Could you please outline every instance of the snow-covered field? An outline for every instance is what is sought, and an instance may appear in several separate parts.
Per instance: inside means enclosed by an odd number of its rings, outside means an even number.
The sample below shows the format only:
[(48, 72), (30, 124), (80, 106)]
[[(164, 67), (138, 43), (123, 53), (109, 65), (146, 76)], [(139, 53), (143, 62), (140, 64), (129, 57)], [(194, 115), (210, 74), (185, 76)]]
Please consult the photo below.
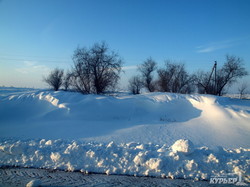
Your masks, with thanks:
[(242, 173), (245, 180), (249, 181), (250, 169), (250, 100), (242, 100), (224, 97), (219, 97), (208, 95), (186, 95), (166, 93), (149, 93), (135, 96), (123, 93), (113, 96), (83, 95), (79, 93), (61, 91), (57, 92), (42, 90), (7, 88), (0, 88), (0, 166), (14, 166), (69, 170), (73, 171), (78, 170), (85, 173), (90, 172), (112, 174), (121, 174), (137, 176), (150, 176), (204, 180), (209, 180), (211, 176), (217, 176), (230, 173)]

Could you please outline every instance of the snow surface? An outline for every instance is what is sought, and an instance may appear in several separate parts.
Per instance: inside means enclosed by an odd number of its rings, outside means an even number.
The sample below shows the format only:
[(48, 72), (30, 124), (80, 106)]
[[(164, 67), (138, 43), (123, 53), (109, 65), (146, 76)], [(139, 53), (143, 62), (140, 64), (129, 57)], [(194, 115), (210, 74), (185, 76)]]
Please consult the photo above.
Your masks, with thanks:
[(212, 147), (221, 146), (227, 148), (250, 148), (250, 100), (243, 100), (212, 96), (208, 95), (187, 95), (164, 93), (154, 93), (139, 95), (132, 95), (124, 94), (113, 96), (83, 95), (79, 93), (61, 91), (57, 92), (32, 90), (27, 93), (18, 94), (12, 93), (2, 95), (0, 89), (0, 137), (26, 139), (30, 138), (35, 139), (39, 138), (54, 139), (86, 140), (90, 141), (123, 143), (130, 142), (165, 144), (171, 145), (179, 139), (187, 139), (193, 142), (195, 145)]
[(23, 90), (12, 88), (0, 88), (0, 166), (17, 166), (64, 169), (72, 171), (79, 170), (86, 172), (93, 172), (111, 174), (123, 174), (143, 176), (158, 176), (205, 179), (212, 175), (226, 173), (235, 173), (240, 172), (249, 177), (250, 157), (249, 153), (250, 143), (250, 101), (207, 95), (186, 95), (166, 93), (151, 93), (139, 95), (131, 95), (124, 93), (111, 96), (103, 95), (83, 95), (79, 93), (59, 91), (55, 92), (43, 90)]

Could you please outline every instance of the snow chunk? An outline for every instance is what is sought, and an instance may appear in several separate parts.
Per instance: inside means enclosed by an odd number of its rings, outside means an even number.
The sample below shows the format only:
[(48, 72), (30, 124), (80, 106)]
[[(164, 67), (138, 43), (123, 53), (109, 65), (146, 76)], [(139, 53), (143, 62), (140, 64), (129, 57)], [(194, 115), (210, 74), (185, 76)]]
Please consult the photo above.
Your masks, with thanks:
[(39, 180), (32, 180), (28, 183), (27, 183), (26, 187), (36, 187), (41, 186), (41, 181)]
[(53, 151), (50, 156), (51, 160), (54, 162), (58, 162), (59, 161), (61, 157), (60, 153), (56, 152), (54, 153)]
[(116, 146), (114, 142), (112, 140), (107, 146), (107, 148), (114, 148)]
[(136, 149), (140, 149), (143, 150), (145, 148), (143, 144), (136, 146)]
[(212, 153), (208, 156), (207, 160), (208, 164), (210, 162), (219, 163), (219, 161)]
[(176, 153), (177, 152), (181, 152), (185, 154), (189, 154), (193, 152), (194, 148), (194, 146), (192, 142), (189, 140), (182, 139), (178, 140), (173, 144), (171, 148), (172, 148), (172, 151)]
[(135, 156), (135, 158), (133, 160), (134, 163), (138, 166), (142, 165), (144, 162), (143, 153), (141, 152), (139, 152), (139, 154)]
[(197, 169), (198, 165), (197, 162), (196, 164), (194, 160), (188, 160), (185, 166), (185, 169), (189, 171), (191, 171)]
[(52, 140), (48, 140), (45, 144), (46, 145), (52, 145)]
[(65, 165), (67, 166), (67, 170), (70, 171), (74, 171), (75, 169), (73, 165), (69, 162)]
[(86, 155), (91, 158), (94, 158), (95, 154), (95, 152), (91, 150), (90, 150), (86, 152)]
[(159, 158), (152, 158), (146, 162), (146, 165), (152, 170), (160, 171), (162, 164), (162, 160)]

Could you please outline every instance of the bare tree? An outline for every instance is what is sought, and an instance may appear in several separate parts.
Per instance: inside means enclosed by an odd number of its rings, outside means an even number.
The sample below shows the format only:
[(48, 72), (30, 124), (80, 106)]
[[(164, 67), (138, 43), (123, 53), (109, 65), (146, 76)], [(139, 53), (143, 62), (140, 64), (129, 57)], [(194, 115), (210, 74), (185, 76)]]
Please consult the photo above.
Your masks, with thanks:
[(119, 74), (121, 71), (122, 61), (117, 53), (110, 51), (106, 43), (100, 43), (102, 44), (97, 43), (90, 48), (89, 49), (85, 48), (77, 48), (74, 53), (73, 58), (74, 65), (72, 78), (74, 86), (81, 92), (85, 94), (90, 93), (100, 94), (105, 92), (110, 91), (115, 88), (120, 77)]
[(62, 69), (56, 68), (52, 71), (51, 71), (49, 75), (47, 76), (49, 77), (45, 77), (44, 80), (44, 81), (56, 91), (58, 91), (61, 86), (62, 86), (63, 82), (63, 77), (64, 71)]
[(235, 56), (231, 56), (227, 55), (226, 57), (226, 61), (222, 67), (222, 68), (215, 71), (215, 75), (213, 77), (209, 72), (201, 74), (200, 72), (196, 74), (196, 78), (198, 87), (200, 91), (200, 93), (205, 93), (210, 94), (217, 95), (221, 96), (225, 91), (226, 86), (229, 86), (236, 82), (239, 78), (243, 78), (242, 77), (247, 75), (248, 73), (245, 69), (242, 62), (243, 60), (240, 58)]
[(136, 94), (140, 94), (141, 90), (143, 87), (143, 81), (142, 81), (140, 76), (133, 76), (129, 81), (129, 87), (128, 87), (131, 92), (131, 93)]
[(198, 93), (203, 94), (212, 94), (212, 88), (210, 83), (209, 85), (209, 72), (205, 72), (200, 70), (195, 73), (195, 84), (196, 84), (198, 89)]
[(138, 66), (138, 69), (141, 74), (142, 74), (142, 78), (144, 85), (148, 90), (150, 92), (151, 92), (155, 91), (155, 87), (153, 83), (153, 72), (157, 69), (157, 65), (155, 61), (150, 57), (151, 58), (149, 58), (142, 64)]
[(78, 91), (84, 94), (88, 94), (91, 93), (91, 85), (92, 87), (91, 78), (91, 73), (89, 68), (88, 67), (89, 64), (85, 61), (89, 61), (88, 52), (86, 49), (82, 48), (84, 49), (77, 48), (75, 52), (73, 57), (74, 65), (72, 73), (72, 84), (75, 88)]
[(240, 99), (244, 99), (245, 97), (246, 92), (247, 94), (247, 90), (248, 86), (246, 82), (242, 83), (238, 88), (238, 90), (240, 95)]
[(67, 91), (72, 83), (71, 84), (72, 80), (71, 81), (73, 74), (72, 73), (68, 71), (65, 75), (63, 79), (63, 82), (64, 90)]
[(193, 86), (194, 76), (189, 75), (185, 68), (184, 64), (177, 64), (173, 63), (170, 61), (166, 61), (166, 67), (164, 68), (162, 68), (157, 71), (158, 75), (158, 83), (160, 91), (166, 92), (181, 93), (189, 93), (193, 91)]
[(227, 54), (226, 59), (226, 61), (222, 68), (218, 71), (217, 75), (217, 95), (222, 95), (222, 93), (226, 85), (230, 85), (235, 82), (238, 80), (236, 79), (242, 78), (242, 77), (247, 75), (248, 73), (243, 66), (243, 61), (241, 58), (234, 56), (228, 56)]

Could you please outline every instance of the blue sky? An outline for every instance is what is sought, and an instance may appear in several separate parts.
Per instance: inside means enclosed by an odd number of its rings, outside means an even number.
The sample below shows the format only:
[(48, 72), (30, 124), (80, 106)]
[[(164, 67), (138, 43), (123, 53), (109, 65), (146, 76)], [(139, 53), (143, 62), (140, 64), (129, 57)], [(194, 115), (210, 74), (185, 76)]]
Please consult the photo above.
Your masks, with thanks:
[[(159, 66), (163, 66), (166, 59), (183, 62), (191, 73), (201, 69), (207, 71), (211, 69), (216, 59), (221, 66), (224, 62), (226, 54), (235, 55), (243, 58), (248, 71), (250, 70), (250, 1), (246, 0), (173, 0), (169, 1), (151, 0), (47, 0), (40, 1), (30, 0), (0, 0), (0, 85), (28, 87), (46, 87), (42, 80), (42, 76), (46, 76), (51, 69), (58, 67), (69, 69), (72, 64), (71, 57), (77, 46), (88, 47), (97, 42), (106, 41), (112, 50), (118, 52), (123, 59), (126, 73), (122, 75), (122, 85), (135, 71), (135, 67), (150, 56), (158, 62)], [(250, 81), (249, 75), (245, 80)]]

